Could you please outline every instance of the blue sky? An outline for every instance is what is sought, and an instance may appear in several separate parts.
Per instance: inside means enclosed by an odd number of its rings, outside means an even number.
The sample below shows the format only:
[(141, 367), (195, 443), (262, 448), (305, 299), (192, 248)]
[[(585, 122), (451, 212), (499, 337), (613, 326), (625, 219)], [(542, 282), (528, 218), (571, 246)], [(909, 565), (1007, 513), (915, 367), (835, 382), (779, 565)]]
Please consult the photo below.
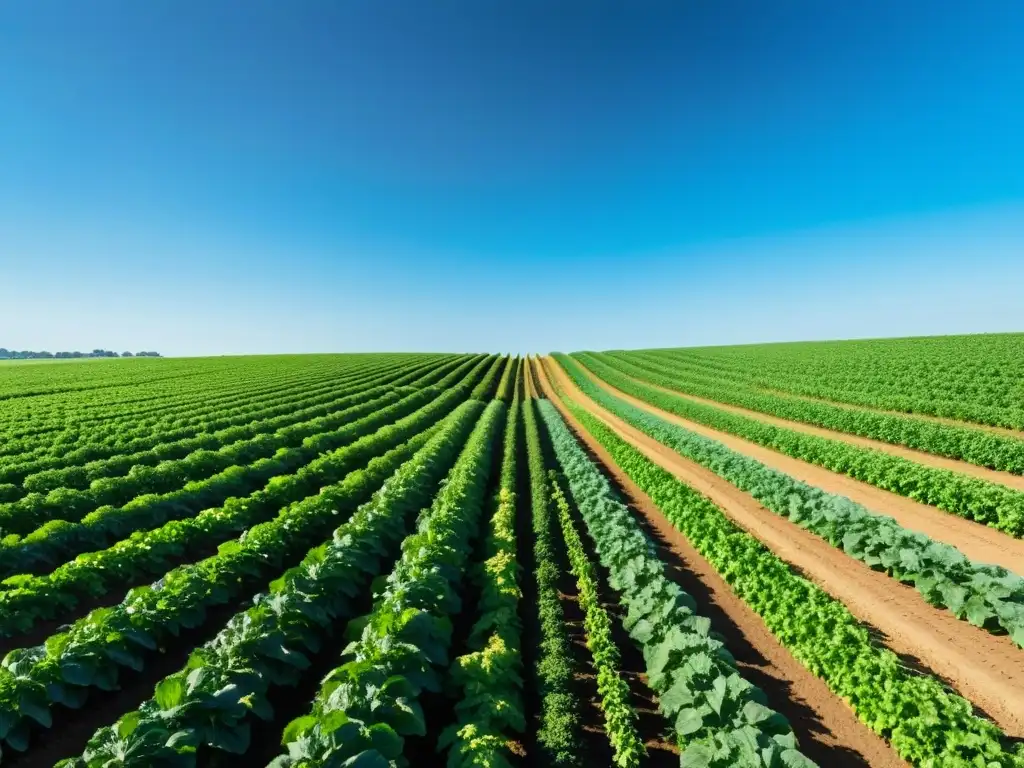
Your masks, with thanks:
[(10, 348), (155, 348), (170, 354), (421, 349), (537, 351), (1024, 329), (1024, 5), (1017, 2), (588, 2), (411, 2), (54, 1), (0, 4), (0, 339)]

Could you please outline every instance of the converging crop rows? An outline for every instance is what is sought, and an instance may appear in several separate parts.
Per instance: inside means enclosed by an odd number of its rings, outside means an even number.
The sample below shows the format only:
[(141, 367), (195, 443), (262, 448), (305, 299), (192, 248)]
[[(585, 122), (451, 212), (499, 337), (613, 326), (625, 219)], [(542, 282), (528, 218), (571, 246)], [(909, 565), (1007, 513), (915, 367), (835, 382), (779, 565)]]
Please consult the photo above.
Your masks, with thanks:
[[(870, 766), (1024, 768), (1024, 434), (1014, 376), (1020, 339), (998, 337), (821, 345), (558, 354), (551, 356), (384, 354), (96, 361), (0, 368), (0, 764), (20, 767), (353, 766), (686, 766), (691, 768)], [(957, 366), (965, 349), (976, 356), (973, 365)]]

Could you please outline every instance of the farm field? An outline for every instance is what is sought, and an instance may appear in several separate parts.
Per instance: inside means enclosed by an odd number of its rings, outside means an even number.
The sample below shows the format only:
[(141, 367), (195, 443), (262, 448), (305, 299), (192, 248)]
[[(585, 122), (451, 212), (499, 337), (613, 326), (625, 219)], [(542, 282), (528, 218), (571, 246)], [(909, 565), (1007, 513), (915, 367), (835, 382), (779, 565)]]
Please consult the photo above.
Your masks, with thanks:
[(478, 354), (347, 354), (0, 364), (0, 766), (69, 768), (490, 766), (657, 766), (783, 768), (866, 766), (1024, 768), (1024, 334), (514, 356)]

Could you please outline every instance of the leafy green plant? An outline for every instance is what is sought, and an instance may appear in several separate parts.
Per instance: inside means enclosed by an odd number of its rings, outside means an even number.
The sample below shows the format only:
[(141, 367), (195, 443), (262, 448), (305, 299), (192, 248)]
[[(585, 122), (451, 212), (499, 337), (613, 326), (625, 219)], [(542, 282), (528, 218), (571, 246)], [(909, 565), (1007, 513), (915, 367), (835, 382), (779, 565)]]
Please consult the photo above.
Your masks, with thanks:
[(507, 406), (496, 399), (485, 409), (482, 419), (430, 509), (421, 516), (416, 531), (403, 542), (401, 558), (387, 578), (370, 615), (349, 624), (349, 634), (356, 637), (343, 652), (344, 662), (325, 677), (310, 714), (293, 721), (285, 731), (287, 753), (274, 762), (275, 767), (341, 765), (354, 760), (407, 764), (401, 753), (405, 736), (425, 734), (425, 720), (419, 698), (424, 691), (440, 692), (449, 661), (452, 628), (450, 617), (462, 608), (458, 590), (472, 543), (481, 522), (494, 443), (505, 420)]
[(682, 765), (743, 766), (750, 768), (792, 768), (815, 765), (798, 751), (795, 736), (784, 718), (769, 708), (764, 693), (744, 679), (736, 668), (734, 660), (707, 618), (699, 615), (694, 599), (668, 578), (649, 538), (570, 432), (552, 404), (544, 399), (539, 408), (571, 491), (601, 561), (609, 572), (609, 580), (627, 611), (624, 626), (643, 651), (650, 686), (658, 695), (658, 707), (674, 729), (682, 751)]
[(544, 761), (553, 766), (575, 766), (584, 765), (581, 742), (580, 703), (573, 686), (575, 670), (563, 612), (558, 594), (560, 572), (558, 551), (555, 542), (544, 458), (537, 421), (535, 400), (531, 399), (525, 402), (523, 410), (531, 491), (531, 510), (537, 605), (541, 637), (534, 683), (540, 695), (540, 725), (536, 738)]
[(597, 674), (597, 687), (605, 720), (605, 729), (613, 750), (613, 763), (621, 768), (633, 768), (640, 765), (646, 754), (646, 748), (636, 732), (637, 715), (629, 700), (630, 694), (628, 685), (619, 673), (620, 657), (619, 650), (612, 636), (612, 621), (600, 602), (598, 579), (575, 527), (567, 501), (559, 485), (557, 473), (553, 469), (549, 473), (550, 494), (556, 508), (572, 572), (576, 579), (580, 604), (583, 610), (587, 647), (591, 654)]
[(1024, 473), (1024, 440), (974, 427), (938, 423), (900, 414), (882, 413), (779, 393), (762, 391), (741, 385), (710, 373), (698, 372), (665, 359), (639, 353), (574, 353), (573, 357), (584, 363), (597, 361), (633, 378), (696, 396), (788, 419), (878, 440), (964, 461), (981, 466), (1020, 474)]
[[(720, 443), (663, 420), (597, 388), (590, 382), (602, 404), (648, 435), (716, 473), (740, 489), (746, 491), (772, 511), (815, 533), (855, 558), (917, 588), (930, 603), (948, 608), (958, 617), (991, 631), (1006, 632), (1019, 645), (1024, 647), (1024, 579), (1002, 567), (972, 562), (953, 546), (932, 540), (925, 535), (905, 529), (890, 517), (875, 514), (848, 499), (819, 490), (730, 449)], [(577, 369), (576, 376), (586, 378)]]
[[(199, 745), (239, 755), (247, 751), (253, 719), (269, 720), (274, 716), (266, 695), (272, 687), (295, 684), (309, 665), (309, 656), (317, 651), (332, 627), (353, 616), (353, 598), (370, 587), (371, 579), (387, 567), (419, 508), (430, 500), (447, 470), (454, 464), (468, 433), (488, 428), (479, 417), (484, 408), (476, 401), (461, 406), (423, 446), (345, 523), (336, 529), (331, 540), (311, 550), (302, 562), (271, 584), (269, 593), (257, 596), (252, 607), (236, 615), (213, 640), (193, 653), (184, 669), (157, 684), (153, 697), (134, 712), (127, 713), (113, 726), (95, 733), (81, 757), (63, 762), (64, 767), (87, 768), (116, 765), (149, 768), (194, 765)], [(371, 729), (365, 743), (390, 751), (381, 729)]]
[[(1005, 486), (941, 469), (926, 466), (878, 451), (778, 427), (653, 389), (622, 374), (594, 359), (588, 359), (587, 364), (595, 374), (625, 392), (653, 405), (693, 421), (739, 436), (780, 452), (850, 476), (886, 490), (932, 505), (951, 513), (986, 524), (1017, 537), (1024, 536), (1024, 493)], [(587, 394), (601, 403), (613, 403), (617, 400), (593, 383), (579, 369), (576, 361), (563, 355), (554, 356)]]
[(456, 658), (449, 668), (449, 680), (460, 696), (455, 708), (456, 719), (440, 736), (437, 748), (448, 750), (448, 768), (463, 768), (467, 766), (512, 767), (512, 738), (527, 729), (522, 699), (523, 673), (520, 653), (522, 629), (518, 611), (521, 592), (518, 581), (517, 545), (515, 532), (517, 456), (520, 406), (517, 392), (511, 406), (505, 432), (502, 467), (498, 493), (492, 501), (493, 510), (484, 546), (486, 557), (477, 570), (476, 580), (479, 587), (478, 616), (471, 630), (467, 644), (471, 651)]
[(894, 653), (875, 644), (868, 629), (860, 625), (842, 604), (793, 571), (755, 538), (733, 524), (717, 506), (657, 466), (617, 436), (612, 430), (567, 399), (562, 399), (578, 421), (609, 451), (618, 466), (645, 492), (742, 599), (764, 620), (767, 627), (784, 647), (850, 705), (865, 725), (888, 740), (900, 756), (915, 766), (963, 768), (982, 765), (988, 768), (1020, 768), (1024, 763), (1024, 749), (1013, 747), (994, 724), (974, 714), (970, 703), (947, 690), (937, 678), (908, 671)]
[[(166, 638), (203, 622), (208, 608), (239, 596), (327, 534), (334, 525), (336, 516), (348, 513), (368, 498), (392, 473), (431, 437), (430, 421), (406, 424), (412, 434), (407, 441), (315, 495), (283, 509), (275, 520), (250, 528), (241, 539), (221, 545), (217, 554), (195, 564), (174, 569), (152, 586), (133, 589), (118, 606), (95, 610), (40, 646), (10, 652), (0, 665), (0, 736), (16, 749), (23, 745), (29, 717), (48, 727), (47, 719), (36, 716), (53, 704), (80, 707), (90, 686), (106, 689), (115, 684), (121, 667), (142, 668), (148, 655)], [(449, 419), (465, 418), (466, 405), (452, 413)], [(23, 706), (26, 700), (34, 703), (28, 710)], [(381, 437), (382, 448), (388, 443)]]

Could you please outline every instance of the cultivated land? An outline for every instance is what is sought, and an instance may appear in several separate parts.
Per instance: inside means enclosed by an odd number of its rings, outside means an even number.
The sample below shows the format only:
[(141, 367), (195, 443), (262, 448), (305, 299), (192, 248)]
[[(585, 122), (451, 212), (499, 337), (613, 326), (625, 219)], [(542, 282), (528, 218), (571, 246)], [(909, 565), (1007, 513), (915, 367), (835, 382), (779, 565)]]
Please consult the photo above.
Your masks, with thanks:
[(1024, 535), (1024, 335), (1002, 335), (693, 349), (589, 352), (522, 358), (495, 355), (375, 354), (22, 363), (0, 369), (0, 764), (37, 767), (292, 766), (659, 766), (797, 768), (804, 766), (1024, 766)]

